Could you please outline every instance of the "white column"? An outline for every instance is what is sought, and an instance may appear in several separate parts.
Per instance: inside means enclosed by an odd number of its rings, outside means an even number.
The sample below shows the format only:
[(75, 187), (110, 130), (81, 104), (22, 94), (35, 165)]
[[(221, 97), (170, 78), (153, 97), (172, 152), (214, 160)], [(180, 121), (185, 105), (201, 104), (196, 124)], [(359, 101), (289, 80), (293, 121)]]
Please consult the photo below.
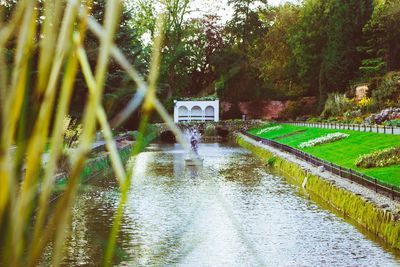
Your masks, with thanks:
[(219, 100), (215, 100), (214, 103), (215, 103), (214, 106), (214, 119), (217, 123), (219, 120)]
[(189, 109), (189, 106), (185, 106), (188, 108), (188, 121), (191, 122), (191, 115), (192, 117), (191, 113), (192, 109), (191, 106)]
[(174, 101), (174, 122), (177, 123), (179, 122), (179, 115), (178, 113), (179, 109), (176, 101)]

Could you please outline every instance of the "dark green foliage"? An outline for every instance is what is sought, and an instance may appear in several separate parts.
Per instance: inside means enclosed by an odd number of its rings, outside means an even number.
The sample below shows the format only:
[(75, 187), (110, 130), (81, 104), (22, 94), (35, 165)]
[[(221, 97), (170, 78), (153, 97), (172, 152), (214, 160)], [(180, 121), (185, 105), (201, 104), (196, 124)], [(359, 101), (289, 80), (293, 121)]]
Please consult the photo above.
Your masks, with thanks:
[(204, 131), (204, 135), (207, 136), (217, 136), (217, 131), (215, 125), (210, 124), (208, 125), (207, 125)]
[(314, 113), (314, 107), (306, 102), (305, 100), (298, 100), (296, 101), (288, 101), (286, 108), (280, 113), (280, 118), (288, 120), (292, 120), (305, 115), (310, 115)]
[(252, 100), (261, 98), (265, 98), (265, 84), (260, 77), (260, 72), (255, 66), (251, 64), (251, 58), (258, 55), (257, 47), (261, 44), (263, 35), (267, 32), (267, 25), (263, 23), (259, 13), (266, 7), (266, 1), (254, 0), (231, 0), (227, 2), (233, 7), (234, 11), (233, 17), (227, 24), (225, 28), (224, 35), (225, 43), (221, 50), (216, 53), (212, 61), (218, 74), (214, 85), (220, 98), (233, 101), (244, 100)]
[(298, 76), (301, 82), (309, 89), (309, 94), (318, 95), (319, 74), (322, 67), (323, 57), (323, 52), (326, 46), (327, 40), (327, 25), (329, 9), (328, 1), (305, 1), (300, 11), (299, 18), (299, 22), (292, 29), (289, 38), (289, 43), (291, 47), (293, 55), (293, 61), (298, 71)]
[(298, 24), (300, 7), (292, 4), (287, 4), (276, 7), (272, 7), (262, 12), (262, 20), (266, 25), (270, 25), (267, 32), (262, 36), (262, 40), (259, 44), (259, 48), (252, 55), (251, 60), (251, 64), (255, 66), (259, 72), (267, 91), (265, 96), (275, 99), (294, 99), (303, 96), (307, 93), (303, 85), (300, 84), (297, 75), (297, 71), (292, 61), (293, 53), (288, 43), (292, 27)]
[(324, 53), (324, 69), (329, 92), (336, 91), (345, 91), (349, 81), (353, 79), (357, 74), (358, 68), (361, 62), (361, 54), (356, 48), (362, 44), (362, 29), (369, 19), (371, 15), (373, 6), (373, 0), (358, 0), (346, 1), (337, 0), (333, 1), (328, 22), (328, 26), (327, 30), (328, 40)]
[[(111, 60), (109, 65), (105, 83), (105, 92), (103, 101), (108, 116), (111, 118), (127, 103), (136, 90), (136, 85), (127, 75), (117, 62)], [(148, 60), (139, 36), (137, 30), (131, 26), (132, 13), (127, 6), (124, 6), (118, 29), (115, 38), (115, 43), (124, 54), (129, 61), (141, 72), (146, 72), (146, 65)], [(88, 90), (82, 73), (78, 73), (75, 84), (75, 91), (71, 108), (73, 115), (79, 118), (88, 94)], [(85, 47), (91, 67), (96, 65), (98, 53), (100, 47), (98, 38), (89, 31), (85, 41)], [(106, 1), (104, 0), (94, 1), (91, 13), (101, 24), (104, 18), (104, 13)]]
[[(300, 19), (299, 23), (295, 28), (290, 41), (294, 54), (294, 58), (299, 70), (299, 77), (310, 90), (311, 93), (319, 95), (319, 105), (321, 109), (329, 92), (342, 91), (346, 89), (348, 82), (356, 77), (362, 54), (356, 48), (362, 44), (362, 29), (370, 17), (372, 10), (372, 0), (354, 0), (345, 2), (338, 0), (321, 1), (311, 0), (305, 1), (300, 13)], [(314, 90), (318, 87), (318, 93)]]
[(400, 94), (400, 72), (390, 72), (382, 78), (375, 81), (375, 83), (371, 86), (372, 92), (372, 96), (377, 106), (381, 109), (388, 107), (395, 106), (399, 106)]
[[(299, 5), (288, 3), (277, 6), (269, 6), (266, 0), (232, 0), (226, 1), (233, 10), (233, 16), (224, 24), (219, 16), (212, 14), (191, 16), (196, 12), (193, 0), (137, 0), (124, 7), (115, 42), (139, 72), (145, 75), (148, 71), (152, 41), (155, 35), (154, 27), (162, 9), (166, 11), (165, 34), (157, 93), (169, 111), (173, 109), (173, 99), (212, 96), (232, 102), (267, 100), (287, 100), (294, 101), (284, 115), (287, 119), (304, 115), (299, 98), (305, 96), (318, 96), (318, 112), (322, 111), (329, 94), (334, 92), (345, 93), (354, 84), (360, 82), (371, 82), (372, 93), (377, 105), (381, 107), (396, 103), (398, 96), (396, 86), (380, 78), (390, 70), (400, 70), (400, 2), (396, 0), (379, 1), (367, 0), (305, 0)], [(113, 117), (127, 102), (136, 90), (136, 85), (128, 79), (116, 62), (111, 60), (107, 74), (103, 103), (109, 118)], [(88, 93), (82, 74), (80, 72), (76, 79), (74, 96), (71, 107), (73, 114), (79, 118)], [(85, 45), (91, 66), (95, 66), (99, 45), (98, 38), (89, 32)], [(92, 14), (99, 22), (103, 21), (105, 0), (93, 1)], [(3, 21), (7, 21), (15, 0), (2, 1)], [(37, 57), (32, 59), (32, 84), (34, 84)], [(5, 51), (6, 62), (12, 63), (14, 51)], [(224, 117), (241, 117), (241, 113), (236, 110)], [(135, 125), (139, 114), (131, 117), (130, 125)], [(40, 100), (42, 96), (31, 93), (31, 98)]]
[[(228, 0), (228, 4), (232, 6), (234, 10), (234, 14), (227, 26), (230, 33), (230, 44), (234, 44), (238, 45), (242, 49), (247, 50), (249, 45), (259, 38), (263, 34), (265, 33), (265, 25), (261, 22), (258, 11), (267, 5), (267, 0)], [(251, 8), (258, 5), (262, 6), (255, 9)]]
[(391, 71), (400, 69), (400, 2), (396, 0), (391, 0), (387, 1), (383, 1), (376, 4), (371, 18), (363, 29), (366, 42), (364, 46), (359, 48), (367, 54), (360, 68), (361, 71), (367, 79), (369, 75), (376, 76), (381, 75), (387, 71)]
[[(217, 95), (219, 99), (234, 102), (267, 99), (298, 101), (301, 96), (318, 96), (318, 110), (322, 111), (329, 94), (333, 92), (347, 92), (349, 85), (359, 81), (365, 81), (365, 76), (381, 75), (386, 71), (389, 58), (392, 66), (396, 67), (393, 62), (400, 62), (396, 60), (397, 34), (397, 1), (385, 1), (385, 4), (374, 4), (374, 0), (305, 0), (301, 5), (287, 4), (275, 7), (267, 5), (267, 0), (229, 0), (228, 4), (233, 8), (233, 16), (226, 24), (222, 24), (219, 17), (211, 14), (193, 18), (189, 16), (194, 7), (189, 0), (168, 1), (160, 3), (167, 11), (165, 31), (166, 35), (160, 72), (158, 95), (169, 107), (172, 103), (171, 99), (179, 97), (198, 97), (210, 95)], [(139, 36), (146, 35), (153, 37), (155, 21), (159, 13), (156, 0), (138, 1), (132, 20)], [(299, 116), (292, 110), (289, 117)], [(143, 54), (148, 56), (148, 51), (144, 49)], [(109, 97), (113, 103), (114, 94)]]

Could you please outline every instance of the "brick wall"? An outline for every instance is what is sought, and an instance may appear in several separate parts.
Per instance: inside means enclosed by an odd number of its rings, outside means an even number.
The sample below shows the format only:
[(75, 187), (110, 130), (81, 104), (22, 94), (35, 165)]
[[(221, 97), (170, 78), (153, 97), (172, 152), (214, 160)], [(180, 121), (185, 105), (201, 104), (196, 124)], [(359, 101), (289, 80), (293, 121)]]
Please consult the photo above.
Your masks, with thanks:
[[(246, 115), (246, 118), (253, 119), (263, 119), (267, 120), (272, 119), (279, 119), (280, 114), (286, 107), (289, 101), (279, 101), (273, 100), (269, 101), (246, 101), (237, 103), (239, 109), (238, 113)], [(233, 103), (228, 102), (224, 101), (225, 102), (221, 102), (221, 113), (228, 112), (235, 107)], [(316, 97), (305, 97), (300, 100), (302, 100), (310, 106), (316, 103)]]

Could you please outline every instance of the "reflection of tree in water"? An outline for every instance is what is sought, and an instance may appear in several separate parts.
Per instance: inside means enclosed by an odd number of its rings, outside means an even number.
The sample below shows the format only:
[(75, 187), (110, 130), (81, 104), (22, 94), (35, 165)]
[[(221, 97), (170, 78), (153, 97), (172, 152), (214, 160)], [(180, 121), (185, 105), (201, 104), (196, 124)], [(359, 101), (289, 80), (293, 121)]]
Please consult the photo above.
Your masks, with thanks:
[(230, 181), (239, 183), (245, 186), (252, 187), (257, 186), (261, 182), (262, 178), (258, 173), (257, 166), (260, 166), (260, 161), (249, 155), (242, 154), (240, 155), (235, 155), (228, 158), (226, 163), (218, 169), (218, 177), (225, 179)]
[[(80, 195), (77, 199), (72, 210), (71, 216), (72, 225), (69, 236), (67, 240), (66, 259), (63, 265), (68, 266), (82, 264), (86, 266), (98, 266), (102, 261), (109, 235), (116, 206), (118, 202), (119, 196), (117, 185), (114, 178), (110, 177), (99, 177), (92, 180), (92, 184), (82, 186)], [(126, 257), (121, 253), (120, 242), (116, 243), (116, 252), (117, 258), (122, 258)], [(119, 262), (121, 260), (115, 259)]]

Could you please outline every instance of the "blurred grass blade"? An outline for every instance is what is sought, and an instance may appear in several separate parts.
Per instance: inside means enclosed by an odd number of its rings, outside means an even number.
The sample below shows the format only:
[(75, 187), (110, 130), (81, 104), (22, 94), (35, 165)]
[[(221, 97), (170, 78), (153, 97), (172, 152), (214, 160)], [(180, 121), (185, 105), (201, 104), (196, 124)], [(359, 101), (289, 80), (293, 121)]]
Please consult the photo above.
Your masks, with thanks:
[[(157, 29), (159, 33), (154, 42), (153, 50), (152, 52), (151, 67), (149, 75), (149, 86), (146, 93), (145, 101), (142, 110), (143, 111), (139, 127), (138, 135), (135, 146), (132, 151), (132, 156), (135, 156), (141, 152), (144, 142), (145, 142), (144, 138), (150, 114), (153, 108), (153, 101), (155, 97), (157, 82), (159, 74), (159, 68), (161, 60), (161, 49), (164, 38), (164, 21), (165, 17), (164, 14), (157, 20)], [(126, 182), (121, 187), (121, 195), (118, 207), (115, 214), (111, 231), (103, 263), (104, 266), (111, 266), (121, 221), (124, 207), (126, 203), (131, 181), (132, 171), (128, 169)]]
[[(48, 208), (48, 203), (54, 184), (54, 176), (57, 166), (57, 162), (62, 152), (64, 129), (63, 124), (69, 108), (70, 102), (74, 87), (73, 86), (78, 67), (78, 60), (75, 52), (72, 49), (68, 58), (62, 85), (61, 88), (61, 92), (55, 122), (53, 128), (51, 140), (50, 142), (51, 146), (49, 157), (46, 167), (44, 177), (42, 183), (42, 190), (39, 199), (39, 207), (36, 219), (33, 238), (32, 239), (31, 246), (39, 239)], [(78, 39), (79, 37), (74, 38)]]
[(52, 1), (48, 0), (44, 2), (44, 14), (45, 20), (42, 27), (42, 32), (40, 42), (40, 51), (38, 68), (39, 74), (38, 84), (36, 90), (36, 96), (38, 100), (39, 100), (47, 85), (54, 55), (57, 41), (58, 31), (61, 16), (63, 8), (64, 1), (60, 0), (54, 0)]
[[(5, 182), (4, 186), (9, 190), (7, 193), (14, 190), (14, 161), (9, 151), (14, 141), (18, 122), (22, 109), (22, 105), (25, 98), (26, 88), (28, 81), (29, 66), (30, 56), (34, 47), (34, 37), (36, 26), (37, 11), (35, 9), (35, 3), (29, 3), (24, 11), (24, 17), (17, 39), (17, 47), (15, 52), (14, 63), (18, 67), (13, 69), (12, 73), (11, 84), (9, 92), (5, 97), (6, 99), (4, 113), (3, 111), (2, 147), (3, 152), (0, 165), (1, 170), (7, 170), (2, 177), (3, 182)], [(12, 240), (13, 247), (10, 260), (12, 264), (19, 264), (18, 257), (22, 250), (22, 243), (17, 241), (19, 235), (12, 231), (7, 233), (9, 240)], [(3, 212), (4, 202), (0, 205), (0, 214)], [(16, 210), (13, 206), (12, 213)]]
[[(114, 44), (111, 51), (113, 57), (127, 73), (131, 78), (137, 85), (137, 91), (128, 104), (120, 113), (115, 116), (111, 122), (111, 127), (117, 127), (121, 125), (141, 104), (144, 99), (148, 87), (147, 85), (141, 76), (132, 66), (128, 61), (121, 51)], [(94, 34), (100, 38), (104, 33), (104, 31), (100, 25), (94, 20), (91, 16), (89, 19), (89, 28)]]
[(32, 210), (32, 201), (36, 194), (39, 169), (42, 163), (42, 154), (47, 141), (47, 138), (51, 116), (54, 106), (54, 102), (57, 90), (57, 85), (60, 75), (59, 75), (64, 62), (66, 53), (71, 49), (71, 44), (68, 40), (72, 34), (73, 27), (76, 19), (79, 5), (77, 1), (71, 1), (66, 10), (63, 22), (62, 23), (60, 35), (58, 41), (55, 55), (44, 97), (43, 103), (41, 103), (39, 113), (35, 123), (33, 132), (27, 147), (27, 152), (26, 173), (22, 183), (16, 208), (13, 217), (16, 222), (13, 226), (12, 234), (14, 238), (14, 245), (18, 247), (16, 257), (19, 258), (20, 248), (24, 243), (20, 241), (23, 230), (25, 228)]
[[(103, 107), (98, 105), (96, 112), (97, 118), (103, 131), (103, 135), (105, 139), (107, 148), (110, 153), (111, 162), (116, 176), (121, 185), (124, 181), (126, 176), (124, 168), (119, 156), (117, 147), (113, 138), (111, 129), (107, 121), (107, 117)], [(85, 52), (83, 48), (80, 48), (78, 53), (79, 57), (80, 64), (88, 87), (91, 94), (95, 94), (95, 89), (96, 83), (94, 78)]]

